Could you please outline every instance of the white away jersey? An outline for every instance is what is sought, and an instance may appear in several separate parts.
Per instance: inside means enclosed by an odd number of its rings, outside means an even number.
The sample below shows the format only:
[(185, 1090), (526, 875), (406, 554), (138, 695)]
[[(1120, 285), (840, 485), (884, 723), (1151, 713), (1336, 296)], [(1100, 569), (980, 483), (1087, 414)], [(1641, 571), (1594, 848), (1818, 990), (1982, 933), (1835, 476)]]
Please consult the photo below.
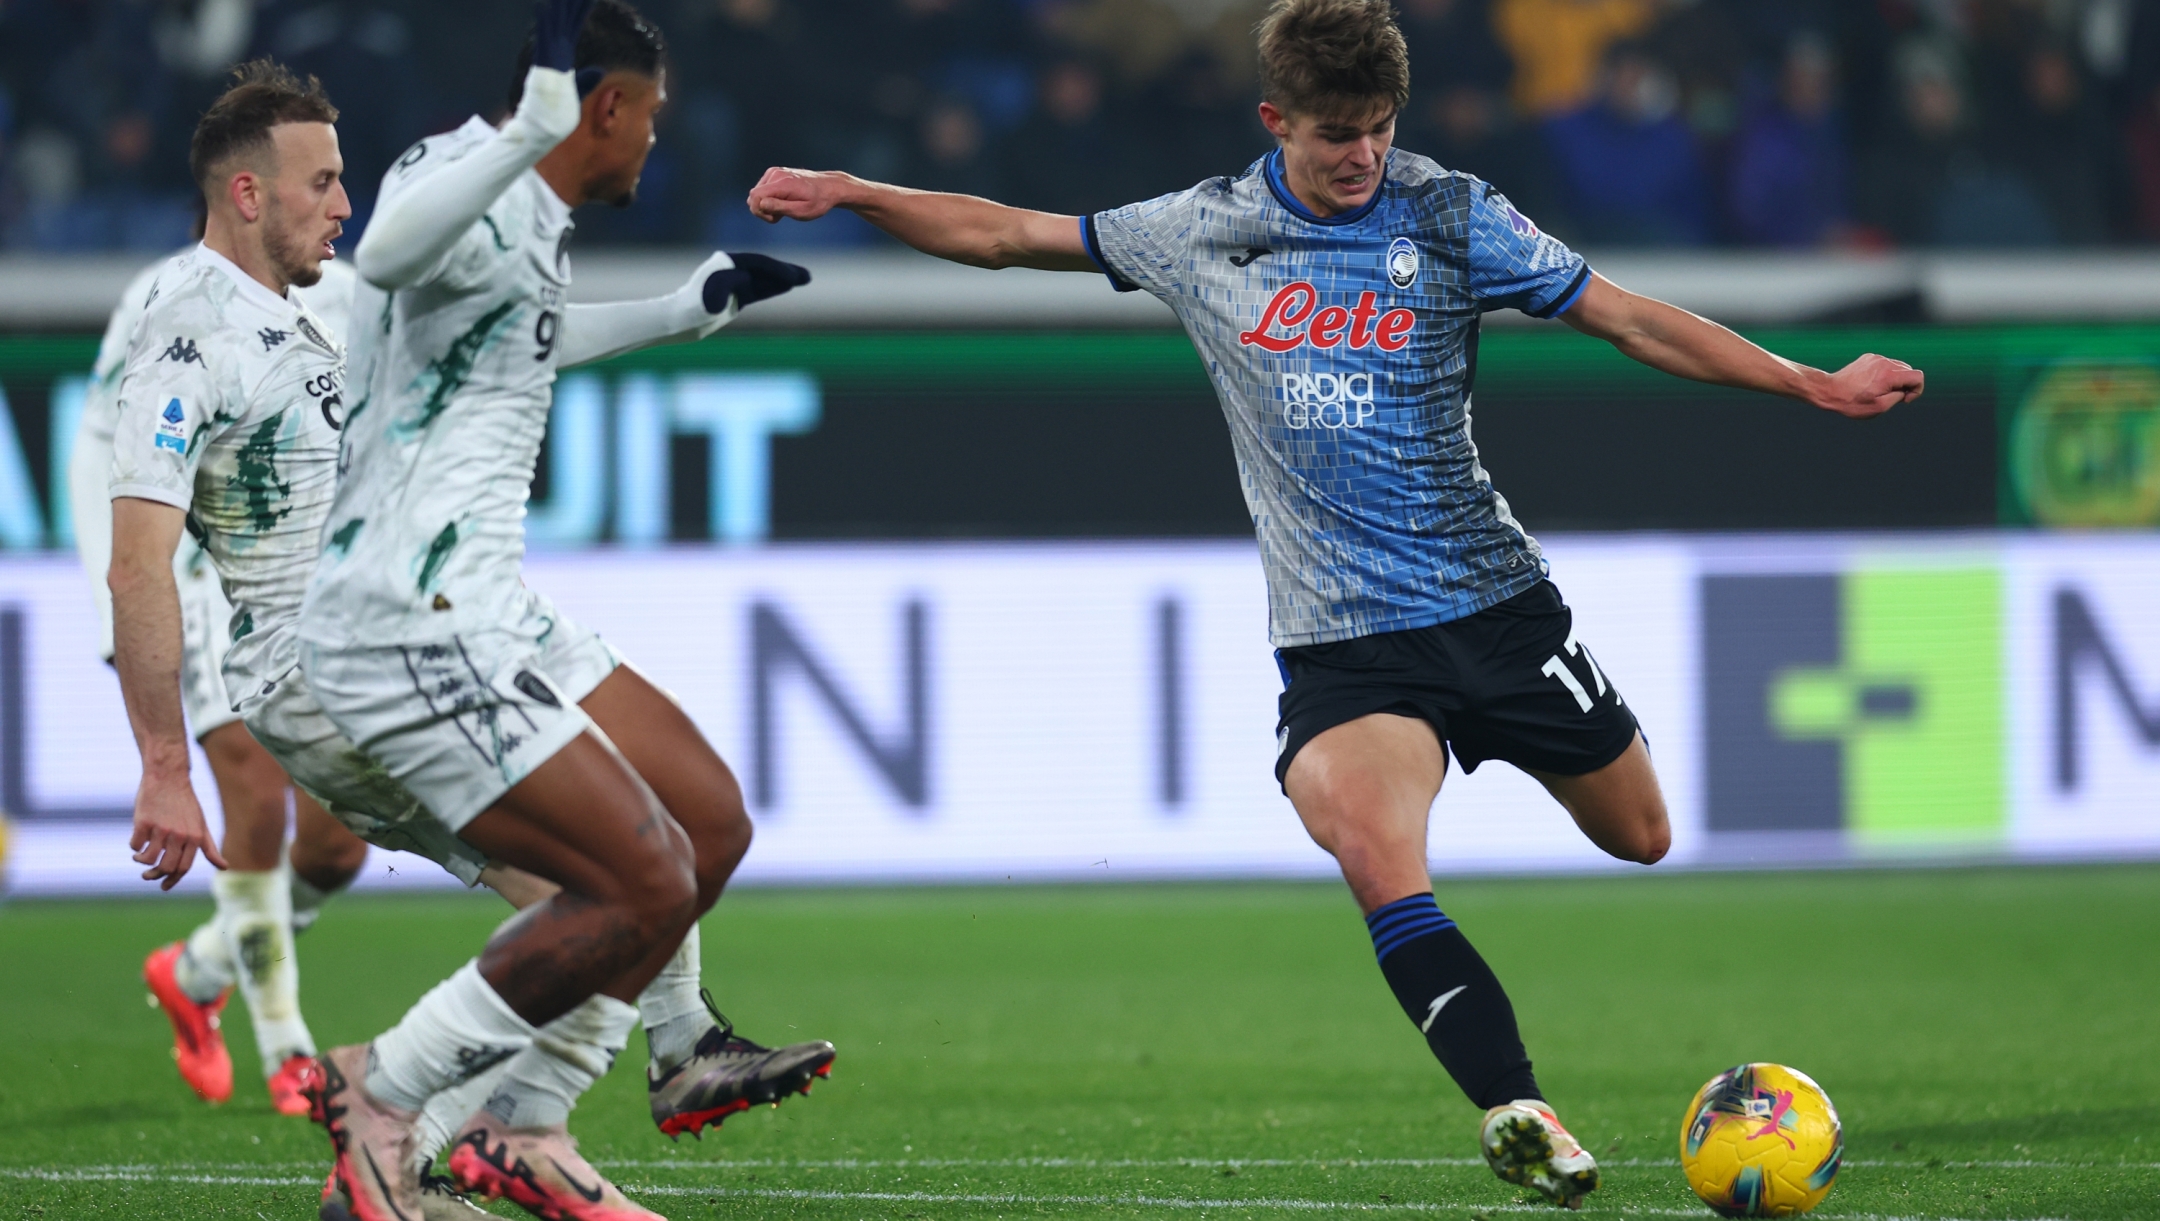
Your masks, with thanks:
[(245, 690), (295, 664), (292, 631), (335, 483), (337, 435), (343, 408), (344, 353), (320, 318), (290, 296), (280, 298), (214, 251), (198, 246), (165, 264), (137, 325), (120, 381), (109, 494), (155, 501), (188, 511), (189, 525), (214, 560), (233, 613), (226, 670), (235, 691)]
[(1280, 153), (1268, 154), (1239, 176), (1084, 218), (1089, 250), (1120, 290), (1145, 289), (1174, 308), (1205, 363), (1228, 422), (1269, 585), (1271, 641), (1285, 648), (1421, 627), (1465, 617), (1522, 592), (1544, 576), (1543, 554), (1494, 490), (1470, 437), (1470, 403), (1480, 314), (1505, 307), (1551, 318), (1572, 305), (1591, 275), (1582, 258), (1532, 224), (1486, 183), (1396, 149), (1371, 202), (1348, 213), (1321, 219), (1302, 206), (1281, 181)]
[[(159, 276), (171, 262), (170, 258), (147, 265), (125, 287), (121, 301), (110, 316), (90, 376), (76, 440), (77, 452), (87, 443), (108, 456), (118, 417), (118, 390), (136, 328)], [(315, 285), (291, 290), (324, 326), (329, 337), (340, 342), (346, 333), (352, 290), (358, 276), (346, 262), (326, 259), (320, 266), (322, 277)], [(107, 468), (105, 459), (95, 465), (101, 473)]]
[[(520, 608), (524, 513), (555, 380), (557, 339), (569, 272), (570, 209), (528, 168), (415, 284), (389, 294), (363, 280), (354, 291), (351, 408), (344, 437), (343, 472), (301, 629), (307, 639), (326, 645), (389, 645), (431, 640), (515, 621)], [(427, 189), (430, 177), (497, 134), (477, 117), (455, 131), (417, 143), (385, 177), (380, 199)]]

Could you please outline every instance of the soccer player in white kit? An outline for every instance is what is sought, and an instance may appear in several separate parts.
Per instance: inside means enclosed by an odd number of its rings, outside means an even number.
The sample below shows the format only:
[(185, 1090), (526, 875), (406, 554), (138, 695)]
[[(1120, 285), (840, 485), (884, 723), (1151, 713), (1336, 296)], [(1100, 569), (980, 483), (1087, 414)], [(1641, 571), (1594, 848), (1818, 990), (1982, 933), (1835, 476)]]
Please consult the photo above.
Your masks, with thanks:
[[(224, 811), (223, 853), (232, 866), (212, 879), (216, 913), (184, 939), (151, 951), (142, 972), (154, 998), (173, 1026), (175, 1063), (184, 1081), (205, 1101), (223, 1103), (231, 1094), (233, 1068), (216, 1020), (237, 983), (249, 1014), (273, 1106), (283, 1114), (302, 1116), (309, 1110), (304, 1087), (316, 1048), (300, 1010), (294, 937), (311, 925), (328, 898), (348, 885), (365, 860), (366, 846), (299, 790), (240, 723), (222, 675), (231, 613), (212, 560), (192, 535), (183, 534), (173, 562), (183, 630), (182, 701), (189, 730), (209, 761)], [(100, 658), (110, 664), (114, 657), (112, 607), (107, 577), (113, 550), (109, 477), (118, 411), (119, 382), (142, 314), (168, 260), (158, 260), (132, 278), (110, 318), (93, 368), (67, 470), (78, 550), (101, 620)], [(355, 276), (343, 264), (323, 263), (319, 282), (298, 292), (335, 335), (341, 331)], [(287, 793), (294, 800), (293, 839), (285, 851)]]
[[(249, 725), (304, 787), (380, 845), (429, 855), (465, 882), (484, 880), (521, 906), (547, 897), (552, 885), (496, 864), (444, 831), (413, 798), (341, 738), (316, 708), (291, 663), (291, 628), (334, 489), (337, 438), (344, 412), (342, 352), (318, 319), (306, 322), (269, 288), (314, 268), (278, 265), (267, 252), (306, 245), (293, 239), (292, 209), (244, 223), (213, 201), (220, 218), (209, 244), (165, 264), (155, 282), (183, 305), (154, 304), (145, 324), (175, 332), (165, 345), (137, 345), (121, 395), (120, 513), (155, 523), (175, 521), (187, 506), (242, 609), (233, 630), (276, 644), (246, 653), (231, 674)], [(832, 1058), (829, 1043), (764, 1049), (711, 1022), (700, 999), (694, 936), (638, 999), (656, 1069), (670, 1084), (654, 1091), (654, 1117), (665, 1131), (693, 1130), (725, 1113), (802, 1089)], [(302, 158), (268, 156), (299, 139), (330, 170), (337, 160), (327, 101), (268, 65), (252, 65), (238, 88), (206, 116), (197, 156), (212, 195), (237, 178), (258, 193), (278, 194), (311, 164)], [(595, 330), (622, 346), (696, 336), (717, 324), (703, 303), (704, 272), (669, 299), (574, 309), (598, 311)], [(568, 691), (582, 695), (602, 682), (617, 661), (603, 642), (560, 616), (543, 662)], [(453, 1092), (430, 1100), (410, 1178), (489, 1094), (460, 1098)], [(565, 1020), (547, 1030), (549, 1053), (604, 1066), (623, 1047), (589, 1040), (589, 1025)], [(177, 824), (158, 828), (164, 877), (185, 872), (185, 838)], [(420, 1209), (428, 1218), (473, 1214), (431, 1176)], [(129, 570), (121, 605), (131, 613), (162, 604), (141, 572)], [(288, 353), (272, 377), (247, 358), (255, 346)], [(128, 559), (140, 570), (170, 554), (176, 524), (162, 545)], [(213, 246), (233, 251), (263, 274), (243, 281)], [(505, 1064), (475, 1083), (485, 1090), (507, 1075)], [(296, 335), (306, 336), (307, 349), (286, 347)], [(257, 528), (266, 518), (276, 523), (268, 537)], [(242, 370), (237, 382), (212, 370)], [(126, 674), (142, 668), (126, 655)], [(181, 421), (166, 419), (177, 401)]]
[[(740, 306), (807, 281), (807, 272), (757, 256), (716, 256), (699, 270), (692, 299), (567, 310), (569, 209), (579, 203), (632, 197), (665, 92), (660, 35), (625, 3), (545, 0), (510, 119), (499, 130), (479, 121), (415, 146), (386, 177), (377, 210), (355, 257), (361, 274), (341, 482), (301, 624), (301, 672), (330, 719), (450, 832), (482, 853), (563, 887), (500, 930), (484, 952), (371, 1044), (326, 1052), (321, 1112), (338, 1152), (339, 1207), (368, 1221), (408, 1214), (412, 1186), (380, 1168), (407, 1161), (425, 1100), (507, 1059), (507, 1075), (454, 1141), (449, 1168), (467, 1189), (508, 1197), (545, 1216), (648, 1218), (578, 1157), (563, 1125), (573, 1101), (605, 1067), (545, 1054), (558, 1023), (576, 1021), (614, 1047), (638, 1012), (629, 1005), (717, 895), (748, 846), (749, 826), (736, 781), (677, 706), (628, 666), (615, 666), (582, 701), (544, 661), (560, 616), (520, 581), (524, 511), (557, 366), (650, 341), (654, 308), (700, 334), (732, 318)], [(696, 1081), (660, 1072), (648, 1081), (654, 1110), (717, 1118), (688, 1099)], [(829, 1064), (830, 1044), (802, 1046)]]

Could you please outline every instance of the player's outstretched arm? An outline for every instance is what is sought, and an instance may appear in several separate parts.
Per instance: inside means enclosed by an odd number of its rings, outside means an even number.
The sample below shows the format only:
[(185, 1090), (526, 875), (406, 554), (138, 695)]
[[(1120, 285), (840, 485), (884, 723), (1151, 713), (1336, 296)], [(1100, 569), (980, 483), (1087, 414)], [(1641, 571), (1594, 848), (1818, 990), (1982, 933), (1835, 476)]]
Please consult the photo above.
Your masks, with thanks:
[(757, 253), (715, 253), (699, 266), (683, 286), (665, 297), (599, 304), (571, 304), (566, 309), (559, 340), (558, 359), (560, 367), (576, 366), (647, 346), (702, 339), (733, 320), (747, 306), (809, 283), (809, 269)]
[(842, 172), (775, 168), (769, 169), (749, 194), (751, 213), (772, 224), (787, 218), (811, 222), (835, 208), (847, 208), (917, 250), (951, 261), (984, 268), (1026, 267), (1062, 271), (1098, 271), (1083, 242), (1079, 218), (1010, 207), (979, 197), (922, 191), (863, 180)]
[(212, 838), (189, 779), (189, 748), (180, 694), (182, 637), (180, 608), (172, 562), (185, 514), (175, 506), (126, 496), (113, 501), (113, 558), (108, 580), (114, 602), (115, 658), (126, 708), (143, 763), (129, 844), (146, 880), (161, 880), (161, 888), (170, 890), (190, 870), (198, 851), (220, 870), (226, 866)]
[(1724, 327), (1666, 303), (1628, 292), (1595, 274), (1579, 300), (1559, 317), (1577, 330), (1609, 342), (1630, 358), (1679, 377), (1791, 397), (1854, 419), (1875, 416), (1919, 397), (1924, 391), (1924, 373), (1902, 362), (1875, 354), (1864, 355), (1834, 374), (1779, 357)]
[[(594, 0), (540, 0), (535, 6), (535, 57), (516, 111), (494, 136), (447, 165), (430, 165), (423, 151), (418, 160), (406, 159), (386, 178), (379, 203), (354, 254), (356, 270), (376, 287), (392, 292), (420, 281), (519, 176), (577, 130), (583, 114), (579, 84), (573, 71), (576, 39)], [(424, 189), (399, 189), (416, 181), (425, 183)]]

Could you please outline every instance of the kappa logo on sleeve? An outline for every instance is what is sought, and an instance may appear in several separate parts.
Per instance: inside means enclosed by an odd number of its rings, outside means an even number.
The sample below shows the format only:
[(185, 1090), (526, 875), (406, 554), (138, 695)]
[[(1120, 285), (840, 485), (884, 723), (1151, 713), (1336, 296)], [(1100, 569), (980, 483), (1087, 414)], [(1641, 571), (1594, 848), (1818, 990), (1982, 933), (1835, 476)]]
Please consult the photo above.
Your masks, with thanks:
[(181, 399), (174, 396), (160, 414), (154, 438), (155, 447), (159, 449), (169, 449), (182, 454), (186, 453), (186, 415)]
[(206, 366), (205, 362), (193, 340), (176, 337), (160, 356), (159, 361), (169, 360), (184, 364), (189, 363)]

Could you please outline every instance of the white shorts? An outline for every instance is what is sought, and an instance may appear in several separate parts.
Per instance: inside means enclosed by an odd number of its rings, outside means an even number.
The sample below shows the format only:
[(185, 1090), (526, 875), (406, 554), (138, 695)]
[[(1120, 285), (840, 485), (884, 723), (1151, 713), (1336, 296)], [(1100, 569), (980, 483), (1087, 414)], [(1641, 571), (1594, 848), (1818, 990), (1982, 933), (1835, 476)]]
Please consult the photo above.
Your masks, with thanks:
[(578, 705), (621, 661), (607, 643), (556, 612), (546, 598), (528, 592), (525, 611), (514, 625), (420, 644), (337, 648), (302, 640), (300, 647), (301, 670), (325, 714), (357, 748), (419, 800), (441, 826), (454, 834), (577, 736), (595, 727)]
[(251, 734), (275, 757), (290, 778), (358, 837), (385, 849), (415, 853), (435, 861), (468, 886), (475, 885), (488, 859), (434, 818), (423, 803), (378, 764), (356, 748), (322, 710), (297, 666), (245, 701), (242, 711)]

